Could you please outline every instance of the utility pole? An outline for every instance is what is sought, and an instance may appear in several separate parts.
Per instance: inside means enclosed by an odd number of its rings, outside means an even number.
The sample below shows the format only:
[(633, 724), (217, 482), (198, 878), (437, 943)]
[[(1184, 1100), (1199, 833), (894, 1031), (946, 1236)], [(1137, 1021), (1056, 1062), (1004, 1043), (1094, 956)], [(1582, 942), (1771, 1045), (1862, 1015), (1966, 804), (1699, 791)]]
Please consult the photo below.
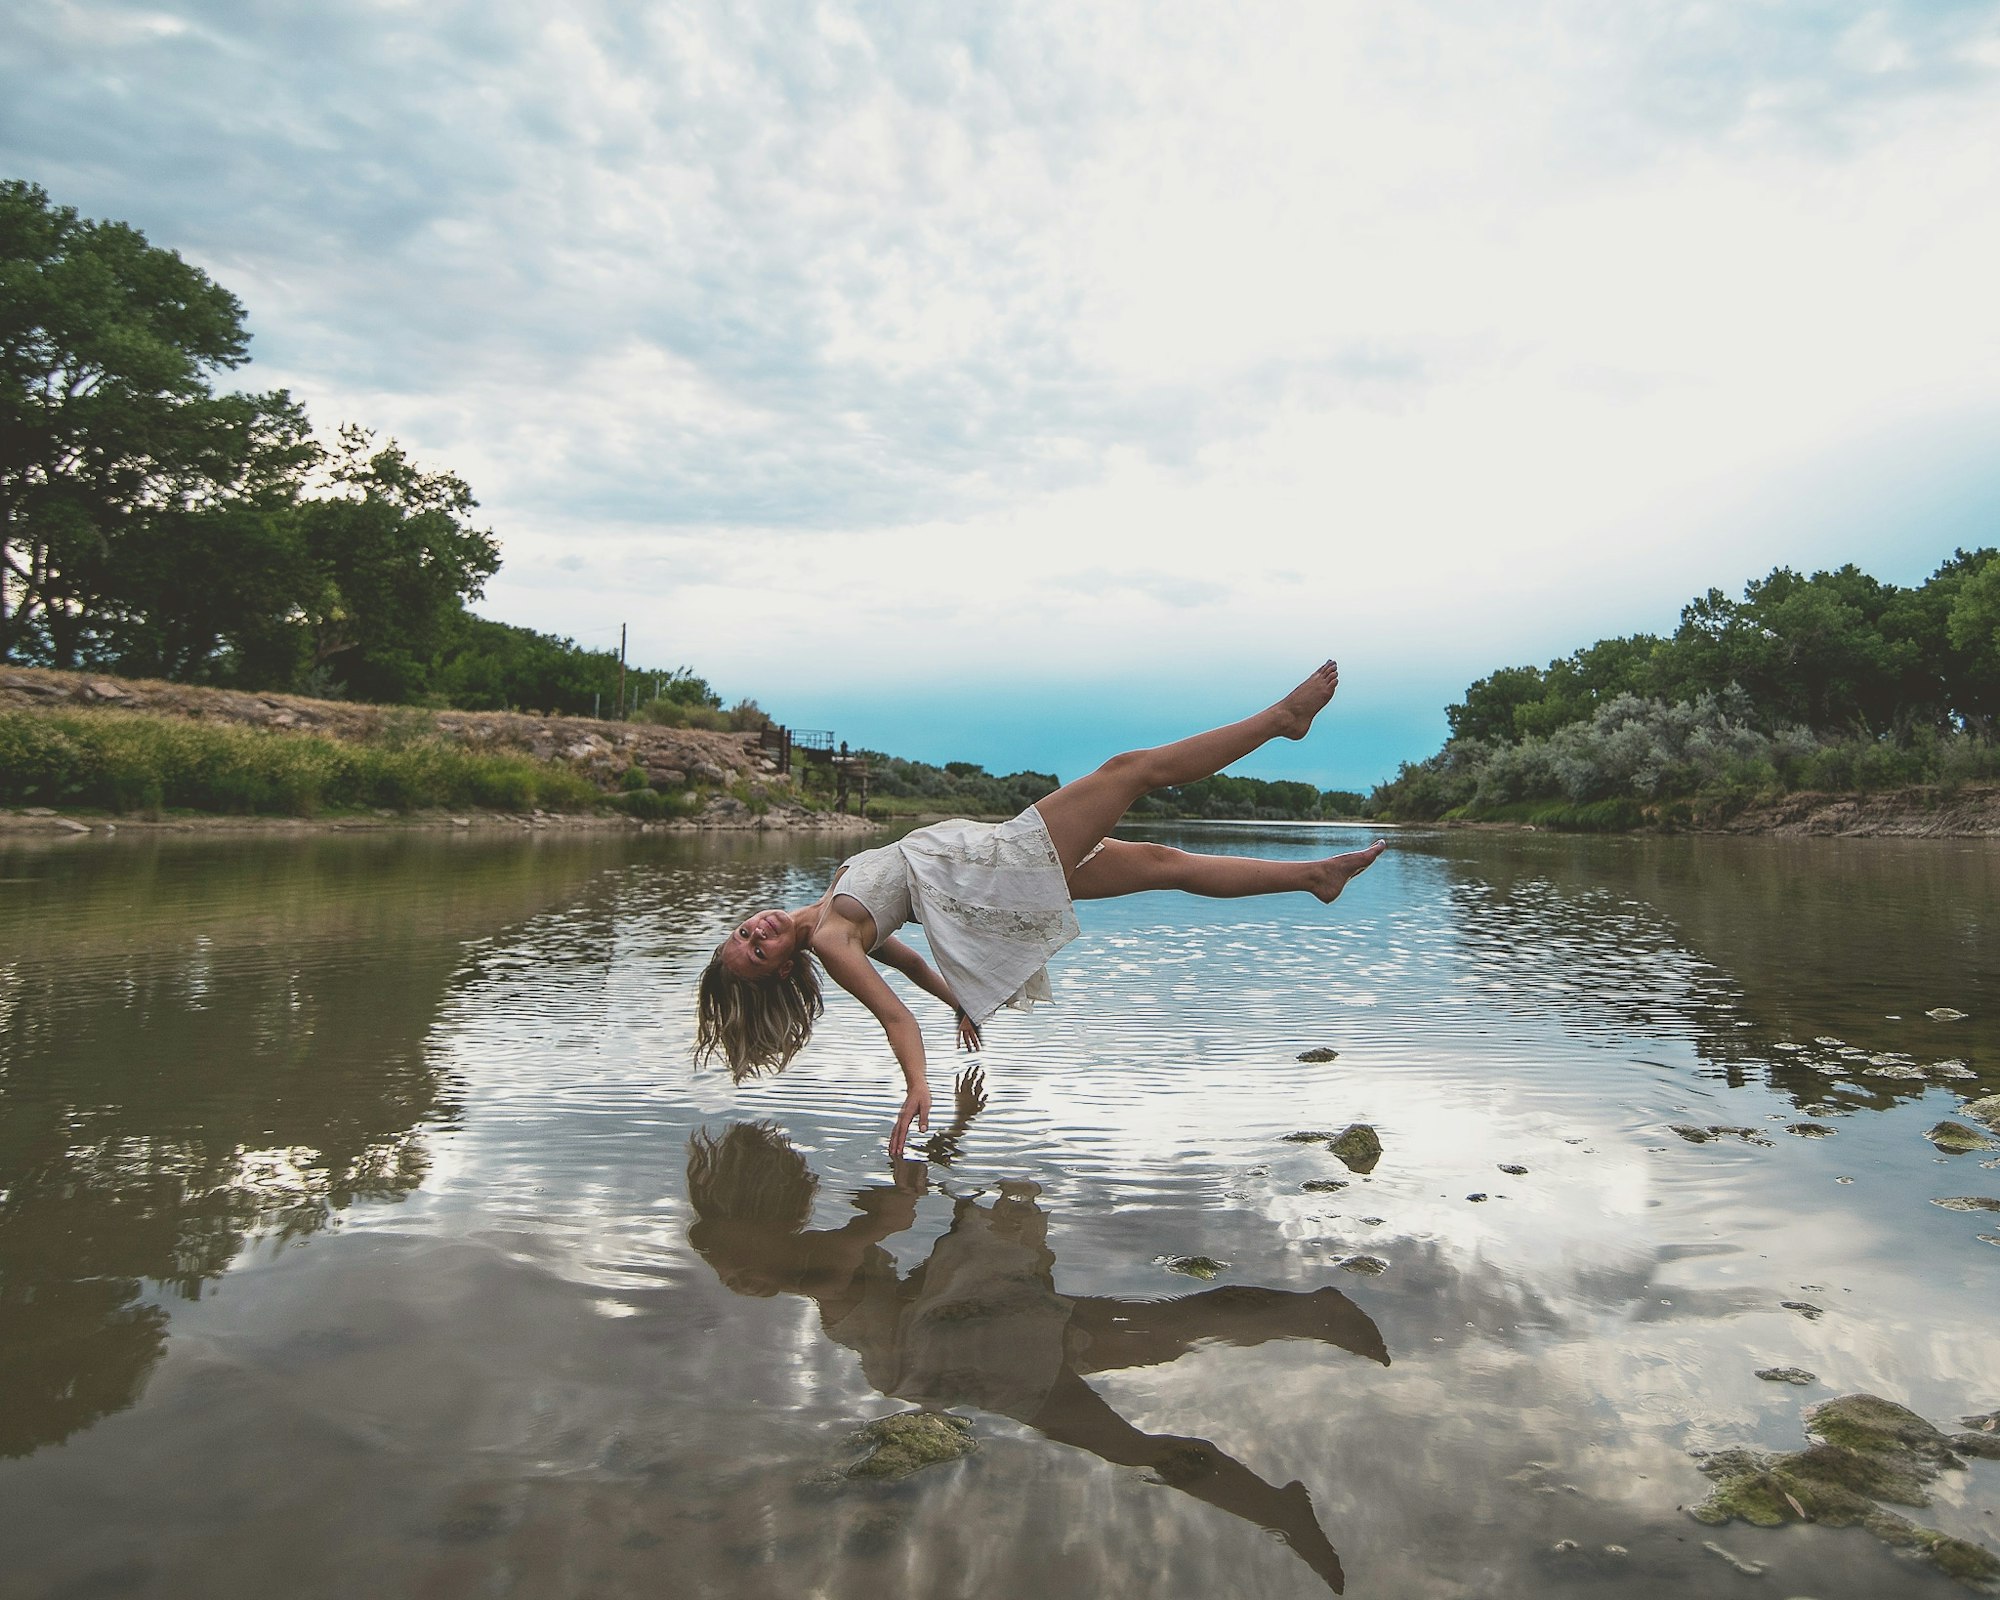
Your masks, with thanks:
[(625, 714), (626, 648), (626, 624), (621, 623), (621, 636), (619, 658), (618, 720), (624, 720)]

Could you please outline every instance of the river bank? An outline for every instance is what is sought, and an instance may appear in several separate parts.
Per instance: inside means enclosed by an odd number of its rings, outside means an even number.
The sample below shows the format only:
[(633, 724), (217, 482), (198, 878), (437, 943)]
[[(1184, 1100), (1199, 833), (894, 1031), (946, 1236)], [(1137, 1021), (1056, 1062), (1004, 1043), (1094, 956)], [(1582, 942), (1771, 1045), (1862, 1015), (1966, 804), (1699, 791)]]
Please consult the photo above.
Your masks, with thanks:
[(178, 831), (347, 830), (381, 827), (619, 828), (862, 831), (871, 825), (812, 805), (752, 733), (729, 733), (574, 717), (381, 706), (26, 668), (0, 670), (0, 803), (0, 832), (61, 834), (125, 828)]

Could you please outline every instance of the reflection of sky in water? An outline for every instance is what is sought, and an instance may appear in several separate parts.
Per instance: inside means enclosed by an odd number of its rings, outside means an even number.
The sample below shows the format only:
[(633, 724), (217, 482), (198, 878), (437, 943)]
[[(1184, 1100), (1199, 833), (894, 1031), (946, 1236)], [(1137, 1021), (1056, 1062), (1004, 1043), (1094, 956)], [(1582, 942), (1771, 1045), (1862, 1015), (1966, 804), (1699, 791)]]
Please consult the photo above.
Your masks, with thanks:
[[(1170, 1364), (1093, 1375), (1091, 1385), (1140, 1430), (1209, 1438), (1273, 1486), (1303, 1479), (1356, 1593), (1455, 1595), (1708, 1587), (1727, 1575), (1677, 1508), (1706, 1492), (1684, 1451), (1739, 1442), (1793, 1449), (1806, 1403), (1859, 1388), (1904, 1401), (1942, 1425), (1995, 1404), (1995, 1220), (1930, 1207), (1934, 1195), (2000, 1192), (1980, 1157), (1938, 1158), (1922, 1130), (1996, 1082), (1994, 955), (1962, 932), (2000, 888), (1992, 852), (1908, 872), (1721, 841), (1636, 844), (1406, 839), (1335, 906), (1157, 896), (1082, 907), (1085, 936), (1056, 965), (1056, 1008), (995, 1021), (983, 1057), (992, 1096), (942, 1183), (988, 1204), (1004, 1179), (1039, 1184), (1059, 1293), (1144, 1299), (1188, 1292), (1155, 1258), (1205, 1254), (1230, 1264), (1219, 1281), (1294, 1293), (1333, 1284), (1373, 1319), (1392, 1357), (1386, 1370), (1300, 1341), (1199, 1349)], [(738, 848), (720, 861), (677, 844), (599, 853), (481, 915), (449, 916), (374, 972), (386, 1008), (401, 970), (438, 967), (410, 1054), (453, 1092), (454, 1116), (410, 1102), (425, 1161), (396, 1203), (353, 1203), (306, 1249), (251, 1248), (199, 1303), (172, 1302), (166, 1354), (136, 1405), (0, 1473), (0, 1492), (52, 1507), (90, 1483), (99, 1522), (188, 1593), (216, 1575), (193, 1554), (159, 1554), (159, 1475), (189, 1453), (232, 1451), (211, 1493), (183, 1486), (168, 1504), (213, 1517), (223, 1497), (293, 1516), (296, 1554), (253, 1540), (245, 1569), (269, 1577), (316, 1552), (389, 1593), (508, 1574), (528, 1592), (562, 1592), (572, 1566), (635, 1592), (668, 1550), (696, 1593), (873, 1592), (892, 1583), (1009, 1591), (1311, 1594), (1312, 1574), (1262, 1534), (1005, 1418), (979, 1414), (984, 1450), (887, 1501), (905, 1527), (882, 1554), (856, 1553), (853, 1502), (801, 1503), (795, 1488), (857, 1421), (893, 1409), (799, 1295), (733, 1296), (687, 1244), (686, 1136), (750, 1116), (779, 1122), (821, 1178), (812, 1226), (840, 1228), (858, 1191), (879, 1185), (896, 1076), (878, 1029), (838, 993), (810, 1050), (784, 1077), (742, 1088), (686, 1067), (694, 967), (741, 910), (814, 897), (832, 858), (817, 845)], [(232, 946), (204, 926), (173, 961), (184, 995), (238, 1011), (311, 1062), (315, 1034), (280, 1018), (324, 990), (324, 965), (357, 959), (352, 940)], [(1951, 1592), (1858, 1534), (1764, 1535), (1737, 1526), (1713, 1537), (1774, 1569), (1783, 1593)], [(1999, 1547), (2000, 1463), (1975, 1463), (1919, 1519)], [(283, 1192), (314, 1170), (310, 1142), (242, 1138), (236, 1182)], [(1352, 841), (1340, 830), (1197, 830), (1189, 846), (1304, 854)], [(1374, 1123), (1386, 1154), (1365, 1177), (1287, 1132)], [(907, 1274), (951, 1227), (952, 1197), (933, 1192), (885, 1247)], [(1869, 1055), (1966, 1059), (1981, 1078), (1954, 1086), (1865, 1078)], [(54, 1582), (86, 1571), (19, 1530), (0, 1552)], [(1864, 1052), (1837, 1076), (1775, 1046), (1836, 1034)], [(946, 1017), (921, 999), (941, 1122), (948, 1117)], [(6, 961), (9, 1029), (37, 1004), (32, 955)], [(1744, 1126), (1772, 1143), (1686, 1143), (1672, 1124)], [(253, 1464), (303, 1440), (283, 1491), (255, 1480)], [(451, 881), (426, 867), (383, 893), (421, 903)], [(1754, 1379), (1775, 1363), (1819, 1373), (1806, 1391)], [(1788, 1134), (1814, 1104), (1832, 1138)], [(263, 963), (271, 979), (247, 999), (234, 975)], [(1972, 1014), (1949, 1028), (1920, 1015), (1947, 1002)], [(1341, 1268), (1364, 1253), (1389, 1263), (1378, 1277)], [(1549, 1554), (1559, 1538), (1585, 1546), (1567, 1567)], [(1811, 894), (1843, 907), (1844, 939)]]

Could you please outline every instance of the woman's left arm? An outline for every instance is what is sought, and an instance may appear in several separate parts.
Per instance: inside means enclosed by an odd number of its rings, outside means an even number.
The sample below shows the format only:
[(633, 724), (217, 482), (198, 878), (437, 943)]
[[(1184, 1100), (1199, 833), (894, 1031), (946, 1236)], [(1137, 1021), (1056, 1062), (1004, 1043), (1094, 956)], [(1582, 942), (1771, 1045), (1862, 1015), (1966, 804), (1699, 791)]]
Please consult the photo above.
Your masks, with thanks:
[(944, 978), (913, 948), (893, 936), (884, 941), (874, 953), (875, 959), (905, 975), (918, 987), (952, 1008), (957, 1018), (957, 1041), (960, 1049), (977, 1050), (983, 1042), (978, 1024), (969, 1016)]

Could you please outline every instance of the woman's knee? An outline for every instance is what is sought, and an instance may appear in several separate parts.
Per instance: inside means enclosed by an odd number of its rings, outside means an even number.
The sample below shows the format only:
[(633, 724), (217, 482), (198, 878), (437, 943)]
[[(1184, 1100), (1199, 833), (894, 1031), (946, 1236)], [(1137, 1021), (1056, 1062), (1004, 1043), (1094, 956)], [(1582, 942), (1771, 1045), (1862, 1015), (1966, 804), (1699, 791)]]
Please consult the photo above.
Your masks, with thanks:
[(1157, 765), (1156, 752), (1150, 749), (1140, 749), (1120, 753), (1110, 758), (1101, 765), (1099, 772), (1136, 792), (1144, 792), (1159, 785), (1155, 777)]

